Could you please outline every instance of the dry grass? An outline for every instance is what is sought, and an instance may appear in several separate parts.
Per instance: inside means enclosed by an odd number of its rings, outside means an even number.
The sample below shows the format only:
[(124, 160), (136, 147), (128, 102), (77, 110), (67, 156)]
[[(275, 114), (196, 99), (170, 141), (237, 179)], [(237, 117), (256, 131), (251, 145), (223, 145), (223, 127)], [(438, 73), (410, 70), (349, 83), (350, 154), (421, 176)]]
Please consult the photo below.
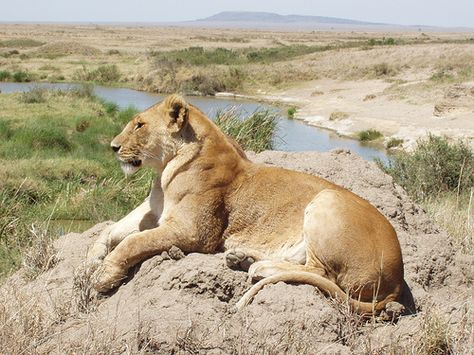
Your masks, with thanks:
[(474, 253), (474, 187), (470, 192), (461, 196), (454, 194), (444, 194), (435, 198), (429, 199), (423, 202), (423, 206), (436, 223), (449, 234), (451, 240), (457, 247), (462, 249), (466, 253)]
[(56, 265), (58, 261), (57, 251), (53, 244), (55, 238), (44, 230), (39, 229), (33, 224), (30, 229), (30, 235), (31, 245), (23, 253), (23, 268), (26, 278), (33, 279), (42, 273), (50, 269)]
[[(471, 35), (461, 33), (436, 33), (434, 37), (420, 36), (419, 32), (391, 33), (392, 41), (382, 41), (384, 33), (328, 32), (309, 33), (299, 32), (276, 32), (251, 30), (187, 28), (55, 25), (0, 25), (0, 29), (8, 43), (32, 41), (44, 44), (35, 48), (27, 48), (18, 55), (10, 55), (2, 61), (2, 70), (13, 71), (24, 70), (43, 80), (73, 80), (82, 67), (97, 68), (105, 63), (116, 66), (121, 74), (120, 80), (130, 86), (147, 90), (169, 92), (176, 88), (191, 92), (199, 90), (199, 86), (212, 89), (200, 90), (205, 93), (226, 90), (253, 93), (260, 89), (264, 90), (286, 88), (297, 83), (320, 78), (345, 79), (370, 79), (377, 78), (386, 80), (399, 79), (420, 75), (427, 80), (431, 77), (442, 78), (436, 85), (445, 83), (444, 77), (460, 82), (472, 79), (474, 74)], [(291, 53), (291, 56), (282, 56), (281, 62), (272, 63), (265, 60), (254, 62), (225, 61), (208, 65), (194, 65), (190, 63), (162, 63), (157, 69), (155, 53), (161, 53), (160, 58), (167, 58), (167, 52), (176, 53), (194, 47), (202, 47), (204, 52), (241, 53), (257, 53), (257, 58), (273, 58), (272, 53)], [(295, 54), (292, 48), (305, 49)], [(233, 75), (231, 70), (236, 70), (241, 74)]]

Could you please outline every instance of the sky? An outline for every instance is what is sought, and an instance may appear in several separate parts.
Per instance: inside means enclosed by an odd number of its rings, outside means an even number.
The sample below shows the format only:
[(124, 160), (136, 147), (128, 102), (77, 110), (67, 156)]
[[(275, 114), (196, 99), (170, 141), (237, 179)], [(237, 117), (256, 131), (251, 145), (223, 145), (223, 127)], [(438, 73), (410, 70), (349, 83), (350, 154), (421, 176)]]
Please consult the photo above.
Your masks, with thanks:
[(222, 11), (258, 11), (273, 12), (285, 15), (293, 14), (338, 17), (373, 22), (408, 25), (424, 25), (454, 27), (474, 27), (474, 0), (286, 0), (0, 0), (0, 22), (19, 22), (139, 22), (171, 22), (192, 20), (209, 16)]

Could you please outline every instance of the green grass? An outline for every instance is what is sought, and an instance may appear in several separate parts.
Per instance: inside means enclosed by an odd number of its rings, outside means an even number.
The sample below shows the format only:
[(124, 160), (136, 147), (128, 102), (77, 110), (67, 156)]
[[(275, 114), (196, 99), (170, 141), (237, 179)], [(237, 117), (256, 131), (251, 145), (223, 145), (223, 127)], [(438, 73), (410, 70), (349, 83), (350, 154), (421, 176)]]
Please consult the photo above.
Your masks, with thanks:
[(221, 129), (225, 133), (235, 139), (241, 146), (245, 150), (250, 150), (256, 152), (260, 152), (266, 150), (271, 150), (273, 147), (272, 143), (274, 138), (275, 131), (277, 120), (277, 113), (267, 110), (258, 110), (244, 118), (241, 118), (241, 112), (235, 108), (225, 111), (218, 112), (215, 122)]
[(54, 236), (58, 229), (56, 221), (65, 220), (64, 227), (72, 220), (85, 220), (93, 224), (100, 221), (120, 218), (143, 200), (149, 190), (152, 173), (145, 169), (129, 179), (123, 176), (109, 146), (110, 139), (122, 130), (124, 122), (136, 113), (136, 108), (111, 111), (92, 95), (90, 88), (84, 87), (71, 92), (57, 91), (41, 91), (43, 99), (38, 102), (25, 104), (23, 94), (3, 94), (0, 98), (0, 103), (4, 109), (0, 114), (0, 215), (0, 276), (5, 275), (20, 265), (22, 252), (31, 246), (31, 225), (35, 224)]
[(33, 39), (27, 38), (19, 38), (17, 39), (12, 39), (8, 40), (0, 41), (0, 47), (18, 47), (22, 48), (31, 47), (37, 47), (42, 45), (45, 43)]
[(292, 106), (287, 109), (287, 117), (291, 119), (293, 119), (297, 111), (297, 109), (296, 108)]
[(401, 151), (392, 156), (391, 160), (386, 164), (378, 162), (379, 166), (407, 191), (410, 196), (420, 203), (437, 224), (447, 232), (451, 240), (460, 250), (471, 254), (474, 250), (474, 218), (472, 210), (473, 206), (474, 184), (474, 152), (461, 141), (450, 141), (442, 137), (430, 135), (425, 139), (419, 140), (414, 150), (410, 152)]
[(3, 70), (1, 70), (0, 73), (0, 81), (10, 81), (12, 77), (12, 76), (11, 72)]
[(357, 133), (357, 136), (359, 140), (363, 142), (367, 142), (379, 139), (383, 137), (383, 134), (380, 132), (374, 129), (368, 129), (370, 130), (361, 131)]
[(403, 145), (404, 140), (400, 138), (393, 137), (389, 139), (386, 145), (386, 148), (389, 149), (399, 147)]
[(395, 181), (403, 187), (411, 195), (420, 200), (426, 197), (438, 195), (441, 193), (457, 191), (462, 192), (474, 187), (474, 154), (470, 148), (462, 142), (449, 142), (446, 138), (430, 135), (428, 138), (419, 140), (415, 150), (411, 152), (401, 152), (395, 155), (388, 165), (384, 166), (384, 170), (394, 177)]
[(14, 72), (12, 76), (14, 82), (30, 82), (32, 79), (31, 74), (27, 73), (29, 72), (21, 71), (16, 71), (18, 72)]

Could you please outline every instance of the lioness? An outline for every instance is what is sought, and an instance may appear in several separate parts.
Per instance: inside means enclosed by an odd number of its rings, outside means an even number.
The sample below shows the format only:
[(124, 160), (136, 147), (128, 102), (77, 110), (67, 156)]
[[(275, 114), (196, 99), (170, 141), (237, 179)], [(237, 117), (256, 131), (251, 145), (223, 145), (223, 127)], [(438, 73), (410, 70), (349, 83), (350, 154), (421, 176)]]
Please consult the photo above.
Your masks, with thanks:
[(363, 314), (379, 312), (389, 302), (399, 299), (403, 283), (403, 266), (400, 246), (394, 229), (384, 216), (366, 201), (349, 191), (319, 177), (280, 168), (258, 165), (249, 161), (240, 147), (231, 139), (222, 133), (214, 123), (195, 107), (189, 104), (180, 96), (172, 95), (160, 103), (135, 116), (111, 143), (125, 173), (131, 174), (144, 165), (153, 167), (158, 173), (149, 197), (127, 216), (104, 231), (90, 250), (88, 259), (101, 263), (92, 277), (95, 290), (105, 292), (119, 285), (131, 267), (148, 258), (176, 246), (184, 252), (216, 253), (224, 250), (227, 265), (246, 270), (257, 283), (237, 302), (237, 308), (246, 305), (264, 285), (281, 281), (312, 284), (330, 296), (342, 300), (346, 299), (355, 310)]

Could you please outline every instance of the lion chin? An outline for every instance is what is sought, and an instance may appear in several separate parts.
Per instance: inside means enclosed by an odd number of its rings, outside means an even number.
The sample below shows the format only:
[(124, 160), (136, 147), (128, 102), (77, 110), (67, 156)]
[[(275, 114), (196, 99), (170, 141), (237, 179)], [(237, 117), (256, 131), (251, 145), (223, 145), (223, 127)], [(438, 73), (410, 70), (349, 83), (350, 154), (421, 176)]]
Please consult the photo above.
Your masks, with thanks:
[(130, 162), (121, 162), (121, 168), (125, 175), (129, 176), (133, 174), (141, 168), (142, 162), (141, 160), (133, 160)]

